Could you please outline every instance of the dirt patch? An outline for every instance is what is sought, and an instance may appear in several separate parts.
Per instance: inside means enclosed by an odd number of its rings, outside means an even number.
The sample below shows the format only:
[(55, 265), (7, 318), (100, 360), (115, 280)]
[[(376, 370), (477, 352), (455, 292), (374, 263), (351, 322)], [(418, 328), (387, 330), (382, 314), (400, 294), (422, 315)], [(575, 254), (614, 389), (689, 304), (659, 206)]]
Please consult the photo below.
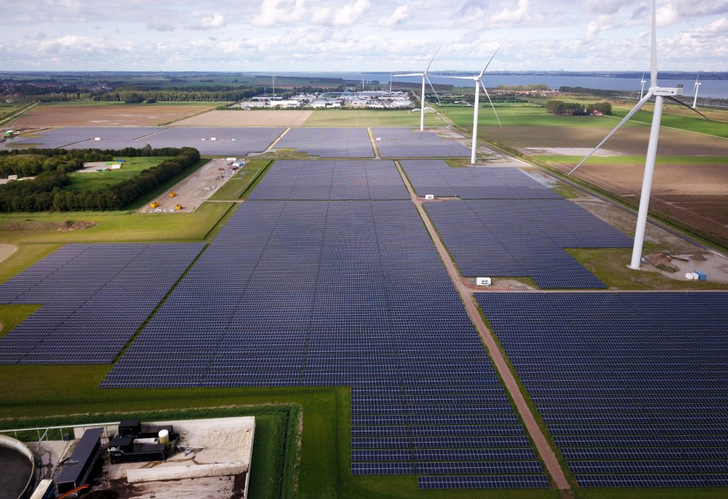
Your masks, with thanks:
[(86, 229), (97, 225), (97, 222), (91, 221), (77, 221), (69, 220), (64, 223), (63, 226), (56, 229), (61, 232), (67, 232)]
[(18, 247), (14, 245), (8, 244), (0, 244), (0, 262), (4, 261), (17, 251)]
[(155, 126), (168, 123), (212, 109), (210, 105), (110, 105), (88, 106), (41, 106), (36, 107), (13, 122), (13, 127), (84, 126), (114, 127), (125, 126)]
[[(138, 211), (142, 213), (181, 212), (190, 212), (195, 210), (215, 193), (220, 187), (238, 172), (224, 158), (217, 158), (210, 161), (162, 195), (155, 199), (151, 204), (147, 204)], [(177, 204), (181, 206), (181, 210), (176, 209)], [(175, 196), (170, 196), (173, 192)]]
[(176, 122), (173, 126), (205, 127), (215, 126), (228, 127), (281, 127), (302, 126), (314, 111), (285, 110), (273, 111), (251, 110), (247, 111), (239, 110), (213, 110), (208, 112)]

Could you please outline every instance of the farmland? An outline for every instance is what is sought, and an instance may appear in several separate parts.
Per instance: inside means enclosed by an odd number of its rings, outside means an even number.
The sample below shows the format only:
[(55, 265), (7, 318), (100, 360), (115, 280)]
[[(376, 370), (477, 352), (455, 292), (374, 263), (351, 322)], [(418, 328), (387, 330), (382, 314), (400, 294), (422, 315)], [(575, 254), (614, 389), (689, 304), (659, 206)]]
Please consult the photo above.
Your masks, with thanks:
[(139, 104), (131, 105), (114, 103), (78, 105), (74, 104), (38, 105), (12, 123), (15, 128), (69, 127), (92, 126), (104, 127), (119, 126), (155, 126), (165, 124), (212, 109), (215, 106), (208, 104)]
[(312, 111), (283, 110), (252, 110), (248, 111), (236, 110), (214, 110), (175, 122), (173, 126), (208, 127), (244, 127), (248, 126), (255, 127), (259, 127), (300, 126), (305, 123), (312, 113)]

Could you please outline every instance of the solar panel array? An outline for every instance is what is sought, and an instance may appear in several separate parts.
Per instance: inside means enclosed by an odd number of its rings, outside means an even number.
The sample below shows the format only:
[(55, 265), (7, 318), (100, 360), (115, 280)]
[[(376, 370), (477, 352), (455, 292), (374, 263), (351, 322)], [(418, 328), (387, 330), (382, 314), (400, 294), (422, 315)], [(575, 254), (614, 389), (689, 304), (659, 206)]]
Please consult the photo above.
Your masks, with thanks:
[(312, 156), (318, 156), (324, 158), (374, 158), (374, 154), (368, 132), (366, 128), (291, 128), (276, 145), (276, 149), (294, 149)]
[(556, 192), (538, 182), (520, 170), (512, 167), (450, 167), (444, 160), (404, 160), (401, 164), (407, 176), (417, 193), (421, 196), (432, 194), (438, 197), (459, 197), (463, 199), (563, 199)]
[(250, 196), (250, 200), (351, 200), (410, 199), (409, 194), (394, 164), (390, 161), (372, 161), (343, 160), (334, 161), (318, 160), (316, 161), (278, 161), (269, 170)]
[(202, 244), (72, 244), (65, 246), (9, 280), (0, 286), (0, 304), (43, 304), (42, 308), (0, 339), (0, 364), (81, 364), (110, 363), (150, 314), (202, 249)]
[(149, 143), (153, 148), (172, 147), (178, 148), (185, 147), (194, 147), (203, 155), (241, 156), (250, 153), (263, 153), (267, 148), (286, 129), (281, 127), (265, 128), (241, 127), (170, 127), (160, 132), (143, 138), (133, 147), (141, 147)]
[(605, 288), (604, 284), (567, 253), (562, 248), (630, 247), (633, 242), (630, 238), (578, 206), (564, 199), (552, 200), (537, 200), (486, 200), (446, 201), (426, 204), (425, 208), (459, 267), (461, 274), (465, 276), (515, 277), (530, 276), (539, 287), (552, 289)]
[(488, 293), (477, 295), (477, 299), (578, 482), (582, 487), (679, 487), (728, 486), (728, 293), (536, 293), (518, 294)]
[(249, 201), (244, 203), (160, 308), (101, 385), (107, 387), (352, 386), (352, 474), (417, 474), (425, 488), (460, 487), (462, 479), (483, 487), (548, 487), (548, 482), (479, 339), (411, 201)]
[(470, 153), (469, 148), (453, 139), (444, 138), (434, 131), (427, 131), (421, 132), (417, 129), (399, 128), (373, 128), (372, 133), (376, 139), (376, 144), (381, 157), (388, 158), (393, 158), (464, 157), (469, 157)]
[(122, 149), (128, 147), (141, 148), (148, 144), (153, 148), (176, 147), (194, 147), (203, 155), (214, 155), (239, 156), (254, 152), (263, 152), (285, 129), (280, 127), (276, 128), (226, 127), (225, 128), (179, 127), (168, 128), (156, 127), (66, 127), (40, 132), (32, 137), (22, 137), (6, 143), (4, 148), (11, 149), (16, 144), (36, 144), (40, 147), (51, 148), (84, 149), (88, 148), (109, 149)]
[[(29, 145), (33, 144), (40, 148), (61, 148), (59, 147), (114, 149), (119, 149), (129, 146), (134, 146), (134, 140), (164, 130), (159, 127), (61, 127), (37, 132), (30, 136), (22, 136), (0, 145), (7, 149), (12, 149), (19, 144)], [(98, 137), (101, 141), (94, 141)]]

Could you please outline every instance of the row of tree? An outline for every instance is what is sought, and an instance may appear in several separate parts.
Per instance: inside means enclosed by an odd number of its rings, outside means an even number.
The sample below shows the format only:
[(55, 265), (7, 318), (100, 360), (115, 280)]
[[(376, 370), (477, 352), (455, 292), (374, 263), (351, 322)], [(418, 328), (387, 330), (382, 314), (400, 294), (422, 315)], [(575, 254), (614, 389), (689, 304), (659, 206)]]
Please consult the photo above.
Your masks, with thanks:
[(60, 168), (55, 170), (42, 172), (31, 181), (11, 182), (0, 186), (0, 212), (72, 211), (87, 210), (117, 210), (122, 209), (158, 186), (199, 161), (200, 157), (199, 152), (193, 148), (172, 149), (174, 148), (152, 149), (148, 146), (142, 149), (116, 151), (111, 157), (121, 155), (129, 157), (136, 156), (174, 156), (172, 160), (167, 160), (154, 167), (144, 170), (134, 177), (116, 185), (99, 190), (78, 192), (62, 189), (71, 182), (66, 171)]
[(612, 115), (612, 105), (608, 102), (602, 102), (589, 104), (566, 102), (558, 100), (551, 100), (546, 103), (545, 107), (548, 112), (555, 115), (590, 115), (597, 111), (605, 115)]

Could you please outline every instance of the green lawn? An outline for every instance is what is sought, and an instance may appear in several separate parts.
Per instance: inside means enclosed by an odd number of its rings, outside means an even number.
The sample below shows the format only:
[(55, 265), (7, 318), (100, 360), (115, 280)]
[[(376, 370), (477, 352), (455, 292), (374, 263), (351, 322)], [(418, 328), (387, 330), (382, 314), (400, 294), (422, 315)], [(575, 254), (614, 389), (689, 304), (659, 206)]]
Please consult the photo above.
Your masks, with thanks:
[(237, 200), (244, 196), (251, 185), (253, 185), (273, 161), (267, 160), (251, 160), (246, 162), (245, 166), (241, 169), (218, 190), (211, 196), (210, 200)]
[[(194, 212), (184, 213), (155, 213), (141, 214), (133, 212), (84, 212), (39, 214), (33, 213), (4, 214), (0, 215), (0, 242), (11, 244), (51, 244), (101, 242), (146, 242), (201, 241), (231, 207), (233, 203), (205, 203)], [(65, 231), (67, 222), (95, 224), (87, 228)], [(4, 266), (16, 258), (21, 258), (23, 251), (18, 251), (2, 264)]]
[[(728, 123), (719, 121), (709, 121), (697, 115), (691, 116), (685, 116), (678, 114), (671, 114), (669, 110), (665, 108), (661, 120), (661, 126), (711, 135), (718, 137), (728, 138)], [(636, 122), (651, 124), (653, 116), (652, 111), (638, 111), (631, 119)], [(627, 114), (628, 110), (618, 109), (614, 109), (614, 116), (621, 119)]]
[[(136, 157), (132, 158), (123, 158), (127, 161), (120, 163), (113, 161), (105, 162), (105, 166), (99, 166), (105, 171), (79, 172), (73, 172), (69, 176), (72, 182), (63, 189), (76, 192), (88, 190), (89, 191), (97, 190), (113, 186), (130, 179), (136, 176), (144, 170), (158, 165), (165, 161), (174, 158), (170, 157)], [(121, 168), (116, 170), (109, 169), (108, 163), (121, 164)]]
[[(610, 120), (593, 119), (588, 117), (556, 116), (548, 113), (544, 108), (537, 106), (531, 106), (499, 104), (496, 108), (502, 127), (577, 127), (602, 127), (606, 129), (614, 126), (617, 123)], [(472, 130), (473, 108), (460, 106), (443, 106), (438, 109), (454, 122), (457, 126), (467, 130)], [(499, 127), (498, 122), (490, 106), (487, 102), (479, 109), (479, 126), (488, 127)]]
[[(304, 123), (304, 127), (412, 127), (419, 126), (420, 120), (419, 113), (413, 113), (409, 110), (393, 111), (369, 110), (316, 110)], [(443, 126), (447, 124), (434, 113), (425, 113), (425, 126)]]
[[(725, 165), (727, 160), (726, 156), (657, 156), (657, 163), (666, 165), (670, 164), (683, 165)], [(642, 165), (646, 162), (644, 155), (640, 156), (620, 156), (592, 156), (589, 160), (589, 164), (609, 164), (632, 165)], [(574, 165), (581, 161), (585, 157), (581, 156), (553, 155), (533, 155), (533, 157), (550, 164)]]

